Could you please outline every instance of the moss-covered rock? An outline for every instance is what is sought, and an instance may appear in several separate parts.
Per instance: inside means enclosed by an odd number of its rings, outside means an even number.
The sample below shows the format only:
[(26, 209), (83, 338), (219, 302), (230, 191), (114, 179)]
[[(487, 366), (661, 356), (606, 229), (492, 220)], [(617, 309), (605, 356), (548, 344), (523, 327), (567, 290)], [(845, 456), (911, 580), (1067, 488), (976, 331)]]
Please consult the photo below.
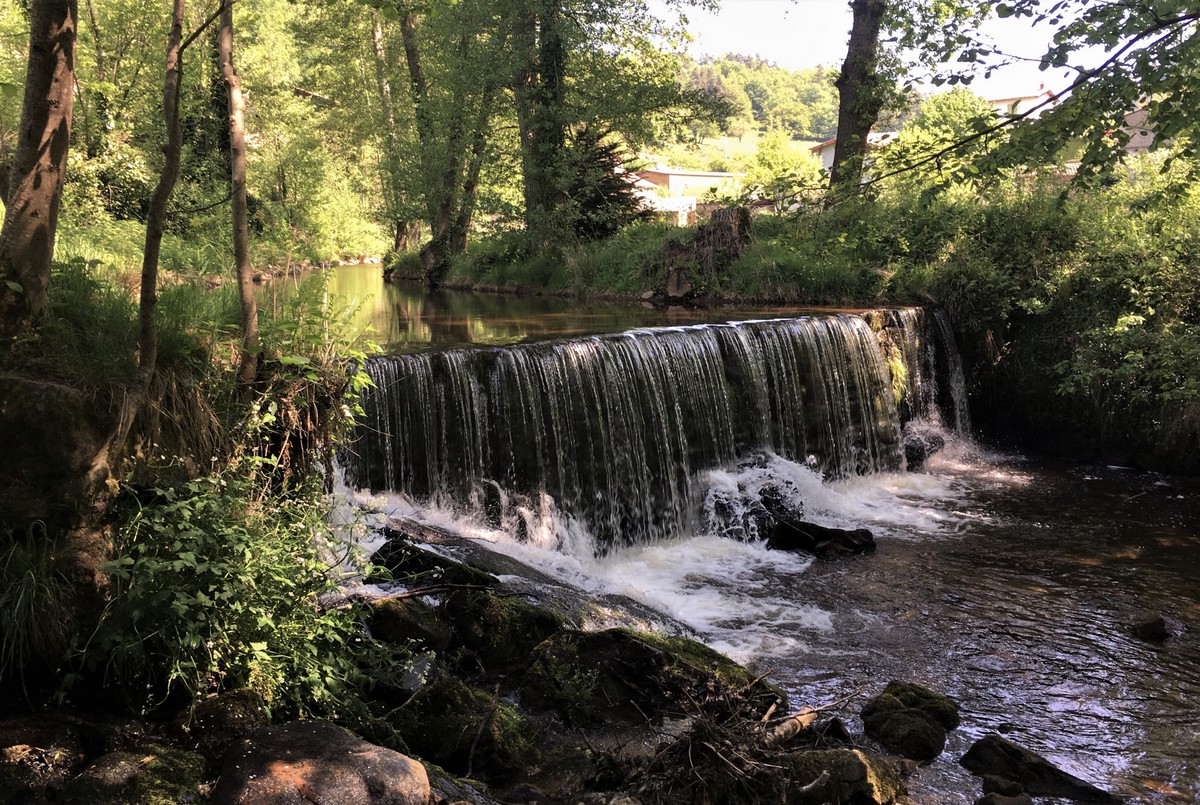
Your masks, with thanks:
[(204, 759), (200, 754), (150, 744), (135, 751), (124, 750), (104, 754), (66, 785), (62, 802), (82, 805), (122, 805), (129, 802), (144, 805), (175, 805), (181, 802), (198, 801), (202, 798), (201, 786), (204, 769)]
[[(907, 793), (896, 769), (888, 761), (851, 749), (801, 751), (789, 755), (781, 762), (786, 764), (786, 774), (789, 781), (786, 801), (792, 805), (823, 805), (827, 803), (853, 803), (857, 805), (888, 805)], [(808, 786), (822, 778), (828, 772), (823, 782), (806, 790)]]
[(904, 706), (920, 710), (947, 730), (956, 729), (960, 723), (959, 707), (954, 700), (915, 683), (892, 680), (885, 688), (882, 694), (894, 697)]
[(201, 753), (211, 761), (218, 760), (233, 741), (246, 737), (270, 724), (261, 694), (248, 689), (238, 689), (225, 692), (201, 702), (196, 706), (189, 730)]
[(741, 714), (753, 717), (784, 700), (783, 694), (728, 658), (700, 643), (685, 638), (667, 637), (619, 629), (596, 632), (562, 631), (536, 647), (527, 680), (522, 690), (523, 700), (531, 706), (553, 709), (572, 722), (607, 721), (636, 725), (672, 713), (706, 712), (715, 715)]
[(511, 670), (514, 666), (524, 666), (536, 646), (563, 629), (563, 623), (557, 615), (532, 604), (517, 596), (507, 596), (481, 590), (455, 591), (446, 597), (440, 610), (453, 627), (456, 645), (470, 651), (482, 666), (489, 671)]
[(533, 741), (535, 731), (513, 706), (501, 700), (495, 695), (467, 685), (455, 678), (445, 678), (432, 683), (421, 689), (410, 702), (393, 716), (392, 723), (410, 751), (424, 759), (435, 763), (455, 774), (471, 774), (490, 781), (510, 779), (537, 761), (538, 751)]
[(879, 696), (867, 703), (861, 713), (866, 733), (888, 750), (905, 757), (917, 760), (932, 760), (944, 750), (948, 730), (959, 726), (958, 706), (949, 698), (912, 683), (891, 681)]
[(370, 622), (371, 633), (377, 638), (386, 642), (403, 645), (411, 641), (417, 643), (419, 648), (442, 652), (450, 647), (453, 637), (452, 629), (441, 617), (435, 608), (421, 600), (413, 599), (386, 599), (372, 606)]
[[(373, 564), (386, 570), (390, 577), (417, 586), (431, 586), (441, 584), (472, 585), (486, 587), (498, 585), (498, 579), (490, 574), (465, 564), (440, 556), (417, 545), (404, 533), (390, 526), (383, 529), (388, 541), (372, 557)], [(379, 580), (373, 576), (371, 580)]]

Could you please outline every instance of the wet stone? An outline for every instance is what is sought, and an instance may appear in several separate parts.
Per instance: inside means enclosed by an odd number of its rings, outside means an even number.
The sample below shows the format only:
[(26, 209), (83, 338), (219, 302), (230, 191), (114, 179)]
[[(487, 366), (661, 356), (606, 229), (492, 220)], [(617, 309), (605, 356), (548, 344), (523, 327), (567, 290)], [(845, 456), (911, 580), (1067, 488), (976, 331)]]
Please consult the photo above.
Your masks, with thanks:
[(1158, 614), (1136, 624), (1133, 628), (1134, 635), (1140, 639), (1151, 642), (1162, 642), (1182, 635), (1187, 629), (1186, 624), (1181, 620), (1166, 614)]

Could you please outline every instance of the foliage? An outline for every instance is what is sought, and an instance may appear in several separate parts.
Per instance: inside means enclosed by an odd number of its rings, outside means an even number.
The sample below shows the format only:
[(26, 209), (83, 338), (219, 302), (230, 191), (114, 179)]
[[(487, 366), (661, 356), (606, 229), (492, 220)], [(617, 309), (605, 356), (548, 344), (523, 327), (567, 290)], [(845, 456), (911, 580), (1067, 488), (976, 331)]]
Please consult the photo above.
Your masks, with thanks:
[(355, 610), (324, 607), (321, 598), (336, 590), (336, 579), (330, 576), (328, 559), (317, 547), (329, 537), (319, 496), (311, 493), (262, 501), (245, 468), (234, 465), (228, 471), (173, 487), (150, 490), (151, 500), (142, 503), (129, 494), (130, 513), (118, 534), (114, 559), (104, 566), (114, 585), (113, 597), (93, 638), (82, 648), (89, 666), (103, 665), (112, 679), (131, 686), (152, 683), (144, 707), (150, 710), (176, 691), (194, 699), (221, 689), (247, 687), (259, 692), (278, 715), (344, 714), (365, 678), (356, 663), (364, 653), (374, 652), (379, 675), (398, 662), (364, 636)]
[[(1077, 183), (1103, 179), (1122, 157), (1131, 138), (1140, 133), (1151, 134), (1151, 150), (1166, 148), (1170, 159), (1197, 155), (1196, 131), (1198, 100), (1195, 77), (1200, 51), (1200, 11), (1184, 0), (1155, 0), (1133, 4), (1112, 0), (1008, 0), (978, 6), (983, 12), (1020, 20), (1022, 24), (1053, 27), (1053, 38), (1039, 62), (1041, 71), (1063, 71), (1068, 77), (1061, 86), (1050, 87), (1056, 97), (1038, 109), (996, 122), (995, 129), (1006, 128), (1008, 138), (973, 164), (974, 172), (987, 173), (999, 167), (1051, 165), (1069, 151), (1078, 151)], [(1001, 67), (1023, 59), (1004, 52), (977, 31), (960, 27), (926, 51), (949, 63), (941, 65), (935, 83), (967, 84), (980, 72), (988, 76)], [(908, 35), (904, 40), (907, 45), (924, 47), (926, 42)]]
[(915, 115), (903, 125), (896, 140), (888, 145), (876, 160), (871, 172), (877, 179), (896, 174), (898, 181), (927, 186), (947, 183), (966, 172), (966, 164), (985, 150), (987, 140), (977, 139), (962, 147), (944, 154), (930, 161), (930, 157), (944, 150), (947, 146), (985, 129), (994, 121), (995, 114), (988, 102), (965, 87), (957, 87), (947, 92), (933, 94), (922, 101)]
[(68, 643), (67, 620), (70, 604), (70, 586), (57, 566), (53, 543), (36, 533), (28, 539), (10, 534), (0, 534), (0, 681), (16, 677), (23, 683), (35, 681), (26, 677), (26, 672), (35, 670), (32, 660), (62, 656)]
[(611, 236), (624, 227), (636, 221), (645, 219), (649, 213), (625, 176), (630, 162), (623, 156), (620, 143), (608, 136), (607, 132), (589, 127), (584, 127), (574, 134), (569, 153), (575, 175), (568, 186), (576, 235), (584, 240), (596, 240)]
[[(686, 83), (722, 105), (721, 131), (730, 133), (752, 127), (783, 130), (793, 139), (825, 140), (836, 134), (837, 94), (833, 84), (836, 72), (824, 66), (794, 71), (783, 68), (757, 57), (729, 54), (719, 58), (706, 58), (689, 66)], [(714, 136), (712, 129), (694, 129), (695, 136)]]
[(759, 140), (757, 152), (746, 172), (744, 196), (751, 199), (769, 201), (776, 214), (786, 212), (794, 205), (812, 196), (822, 185), (823, 172), (820, 160), (809, 151), (792, 149), (783, 132), (777, 129), (768, 132)]

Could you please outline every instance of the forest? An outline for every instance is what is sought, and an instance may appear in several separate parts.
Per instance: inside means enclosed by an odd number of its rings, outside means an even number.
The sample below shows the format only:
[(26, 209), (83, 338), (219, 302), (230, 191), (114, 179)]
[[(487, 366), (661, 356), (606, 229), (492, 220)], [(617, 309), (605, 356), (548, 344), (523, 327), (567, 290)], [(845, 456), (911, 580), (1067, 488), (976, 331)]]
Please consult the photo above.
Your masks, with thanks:
[[(0, 616), (0, 732), (58, 724), (66, 755), (0, 761), (0, 790), (24, 791), (11, 802), (70, 801), (269, 801), (232, 793), (219, 765), (231, 742), (271, 723), (294, 746), (293, 724), (334, 722), (379, 745), (428, 761), (435, 792), (387, 801), (524, 801), (518, 786), (539, 750), (566, 768), (577, 761), (530, 742), (530, 735), (584, 735), (605, 696), (643, 708), (694, 707), (692, 744), (727, 774), (687, 774), (679, 743), (633, 765), (591, 746), (585, 778), (544, 773), (575, 793), (636, 791), (642, 802), (822, 801), (816, 787), (793, 790), (765, 769), (800, 761), (778, 749), (817, 717), (762, 739), (753, 723), (784, 715), (779, 688), (696, 642), (631, 631), (585, 631), (496, 587), (495, 576), (412, 546), (367, 556), (341, 534), (370, 531), (364, 519), (334, 528), (345, 504), (333, 493), (370, 416), (378, 347), (350, 301), (330, 292), (330, 269), (351, 264), (422, 292), (561, 296), (581, 312), (602, 302), (696, 311), (717, 307), (943, 310), (961, 361), (974, 429), (992, 444), (1178, 476), (1200, 474), (1200, 116), (1200, 8), (1186, 0), (920, 0), (853, 0), (844, 62), (794, 71), (750, 54), (692, 55), (687, 16), (715, 6), (708, 0), (585, 2), (578, 0), (171, 0), (0, 0)], [(1032, 108), (999, 110), (971, 84), (1019, 60), (987, 38), (987, 22), (1015, 18), (1051, 31), (1040, 68), (1069, 78)], [(635, 177), (655, 165), (736, 178), (696, 193), (686, 226), (653, 208), (669, 194), (636, 190)], [(151, 757), (136, 776), (89, 771), (101, 745)], [(346, 592), (362, 580), (409, 585), (375, 602)], [(885, 352), (900, 410), (906, 378), (896, 346)], [(830, 770), (795, 765), (796, 788)], [(554, 713), (532, 728), (516, 703)]]

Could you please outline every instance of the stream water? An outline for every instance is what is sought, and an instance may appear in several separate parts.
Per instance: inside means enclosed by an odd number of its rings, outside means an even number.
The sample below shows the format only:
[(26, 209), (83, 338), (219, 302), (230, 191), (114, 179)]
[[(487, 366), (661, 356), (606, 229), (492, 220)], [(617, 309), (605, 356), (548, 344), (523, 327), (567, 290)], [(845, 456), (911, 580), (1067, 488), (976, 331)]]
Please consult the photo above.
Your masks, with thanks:
[[(494, 346), (413, 358), (376, 376), (406, 390), (423, 389), (413, 409), (442, 411), (435, 430), (401, 438), (401, 430), (430, 428), (430, 420), (399, 417), (394, 401), (379, 406), (367, 438), (399, 439), (399, 447), (379, 454), (414, 461), (464, 448), (463, 436), (449, 433), (466, 422), (479, 429), (466, 440), (472, 461), (438, 464), (384, 481), (375, 472), (392, 457), (358, 468), (358, 485), (374, 488), (391, 512), (450, 525), (588, 595), (625, 595), (771, 677), (789, 693), (794, 706), (828, 704), (858, 690), (873, 695), (892, 677), (918, 681), (958, 699), (964, 718), (942, 756), (909, 780), (914, 799), (930, 803), (971, 803), (979, 794), (979, 784), (955, 763), (973, 740), (998, 731), (1089, 781), (1144, 802), (1200, 803), (1200, 486), (1183, 479), (1100, 466), (1064, 464), (981, 448), (950, 426), (945, 394), (936, 394), (935, 363), (901, 349), (908, 397), (928, 396), (922, 411), (888, 403), (894, 387), (877, 367), (889, 354), (831, 358), (831, 343), (859, 344), (862, 320), (819, 321), (817, 329), (790, 323), (640, 330), (614, 339), (559, 339), (545, 346), (494, 349), (544, 336), (510, 311), (497, 321), (459, 309), (456, 347), (469, 343)], [(830, 564), (715, 535), (705, 502), (769, 483), (785, 488), (815, 523), (873, 529), (877, 553)], [(891, 444), (907, 417), (940, 429), (948, 445), (916, 472), (901, 470)], [(623, 449), (658, 455), (640, 468), (629, 465), (629, 484), (613, 475), (563, 474), (573, 460), (599, 457), (594, 441), (624, 437)], [(841, 385), (855, 371), (880, 388), (843, 404), (865, 414), (826, 411), (809, 372), (818, 353)], [(524, 463), (487, 440), (521, 410), (543, 410), (523, 439), (547, 452)], [(1133, 638), (1130, 625), (1158, 611), (1173, 614), (1198, 627), (1162, 645)], [(595, 366), (620, 366), (629, 376), (597, 375), (607, 383), (656, 388), (657, 407), (636, 396), (609, 398), (570, 378), (585, 376)], [(614, 539), (605, 517), (646, 483), (672, 492), (651, 496), (644, 516), (627, 515), (616, 530), (644, 528), (637, 539)], [(715, 406), (699, 443), (691, 426), (710, 384), (728, 390), (704, 404)], [(857, 430), (848, 443), (824, 441), (823, 416)], [(910, 317), (898, 322), (925, 356), (931, 336)], [(641, 441), (627, 439), (630, 426), (621, 408), (654, 422)], [(496, 482), (505, 514), (499, 517), (473, 482)], [(739, 408), (745, 390), (781, 400), (781, 407)], [(564, 309), (560, 318), (577, 334), (584, 319)], [(656, 354), (672, 371), (644, 367)], [(841, 711), (853, 725), (861, 700)], [(556, 317), (544, 311), (529, 316), (539, 326)], [(795, 369), (795, 387), (775, 377)], [(654, 453), (675, 439), (678, 450)], [(822, 347), (808, 356), (809, 338)]]

